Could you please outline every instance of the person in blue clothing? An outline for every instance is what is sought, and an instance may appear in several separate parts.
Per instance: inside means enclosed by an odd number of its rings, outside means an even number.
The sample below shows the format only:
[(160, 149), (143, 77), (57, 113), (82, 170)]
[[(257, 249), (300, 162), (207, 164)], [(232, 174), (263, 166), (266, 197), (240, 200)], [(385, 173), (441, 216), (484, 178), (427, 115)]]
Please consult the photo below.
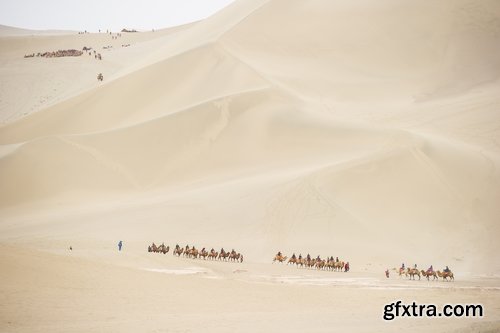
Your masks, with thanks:
[(121, 251), (123, 244), (124, 243), (120, 240), (118, 244), (118, 248), (120, 252)]

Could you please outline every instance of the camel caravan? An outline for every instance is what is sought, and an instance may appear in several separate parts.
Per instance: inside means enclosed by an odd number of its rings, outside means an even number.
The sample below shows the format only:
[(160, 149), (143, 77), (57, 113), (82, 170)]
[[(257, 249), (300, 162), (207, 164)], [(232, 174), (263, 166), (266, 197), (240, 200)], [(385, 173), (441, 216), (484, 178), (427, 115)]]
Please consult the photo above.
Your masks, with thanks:
[(153, 241), (152, 245), (148, 246), (148, 252), (153, 253), (160, 253), (164, 254), (168, 253), (170, 249), (169, 246), (165, 246), (165, 244), (163, 243), (159, 246), (157, 246)]
[[(83, 53), (83, 51), (72, 49), (68, 49), (70, 50), (62, 50), (40, 53), (39, 51), (36, 55), (38, 57), (42, 57), (51, 58), (60, 57), (77, 56), (81, 56)], [(34, 53), (23, 56), (26, 58), (32, 57), (36, 56), (35, 55)]]
[(317, 258), (311, 258), (310, 254), (303, 258), (301, 254), (297, 257), (294, 252), (290, 258), (289, 258), (280, 252), (278, 252), (273, 259), (273, 263), (276, 262), (282, 263), (293, 264), (300, 268), (311, 268), (319, 270), (336, 271), (340, 271), (348, 272), (350, 268), (349, 262), (340, 261), (338, 257), (335, 258), (332, 256), (322, 259), (318, 254)]
[(177, 255), (179, 258), (181, 255), (184, 257), (196, 259), (197, 258), (201, 258), (211, 260), (217, 260), (237, 262), (243, 263), (243, 255), (233, 249), (226, 252), (223, 248), (218, 252), (213, 249), (213, 248), (208, 252), (205, 247), (199, 250), (194, 246), (190, 248), (188, 244), (184, 249), (177, 244), (173, 252), (173, 255)]
[[(215, 251), (213, 248), (208, 252), (204, 246), (200, 251), (194, 246), (185, 245), (187, 247), (181, 247), (177, 244), (173, 250), (172, 254), (179, 257), (182, 256), (188, 258), (194, 259), (215, 260), (227, 261), (243, 263), (243, 255), (240, 253), (235, 251), (234, 249), (230, 251), (225, 251), (222, 247), (219, 252)], [(169, 246), (165, 246), (163, 242), (159, 247), (153, 241), (152, 245), (148, 246), (148, 252), (155, 253), (161, 253), (165, 254), (169, 252), (170, 248)]]
[(416, 276), (420, 280), (422, 276), (426, 278), (429, 282), (430, 279), (438, 281), (440, 277), (445, 281), (454, 281), (454, 275), (452, 271), (446, 266), (443, 272), (434, 270), (432, 265), (426, 270), (418, 270), (416, 263), (413, 268), (409, 267), (405, 268), (404, 262), (401, 267), (397, 271), (400, 277), (404, 276), (403, 275), (411, 280), (415, 280)]

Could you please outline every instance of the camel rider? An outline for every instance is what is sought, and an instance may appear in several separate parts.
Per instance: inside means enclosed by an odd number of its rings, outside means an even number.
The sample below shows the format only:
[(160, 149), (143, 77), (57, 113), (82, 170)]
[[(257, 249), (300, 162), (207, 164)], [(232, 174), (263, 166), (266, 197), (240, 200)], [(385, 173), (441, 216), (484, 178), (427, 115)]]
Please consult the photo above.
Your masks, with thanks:
[(298, 258), (299, 260), (303, 258), (302, 257), (300, 253)]
[(339, 258), (337, 256), (335, 261), (338, 263), (339, 262)]
[(278, 257), (281, 257), (282, 255), (283, 254), (279, 251), (277, 254)]
[(307, 254), (307, 258), (306, 256), (307, 260), (310, 260), (311, 259), (310, 254)]
[(405, 265), (403, 262), (401, 268), (403, 270), (405, 269)]
[(293, 259), (296, 259), (296, 256), (294, 252), (291, 258)]
[(417, 269), (417, 264), (414, 264), (414, 269)]
[(445, 272), (443, 273), (450, 273), (451, 271), (448, 267), (447, 265), (446, 267), (443, 271)]
[(321, 261), (319, 254), (316, 259), (317, 261)]
[(428, 268), (427, 273), (433, 273), (433, 266), (432, 265)]

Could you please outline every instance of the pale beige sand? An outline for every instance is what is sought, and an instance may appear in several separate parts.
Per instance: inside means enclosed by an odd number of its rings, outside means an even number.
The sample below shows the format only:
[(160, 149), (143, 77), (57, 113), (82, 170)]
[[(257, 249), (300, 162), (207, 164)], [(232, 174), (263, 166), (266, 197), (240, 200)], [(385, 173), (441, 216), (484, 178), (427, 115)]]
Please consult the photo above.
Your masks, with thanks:
[[(0, 241), (2, 245), (2, 293), (7, 296), (0, 324), (12, 331), (97, 331), (102, 327), (112, 331), (277, 331), (330, 331), (335, 324), (349, 331), (398, 331), (402, 329), (438, 331), (499, 329), (499, 303), (500, 133), (500, 4), (496, 1), (443, 0), (438, 2), (360, 1), (261, 1), (239, 1), (204, 21), (172, 29), (134, 34), (113, 41), (107, 34), (0, 37), (0, 185)], [(407, 319), (386, 323), (381, 319), (382, 305), (400, 298), (425, 303), (484, 303), (487, 315), (484, 319), (417, 320)], [(149, 255), (144, 250), (151, 241), (235, 249), (245, 254), (245, 264), (206, 263)], [(352, 272), (346, 274), (306, 271), (269, 264), (276, 251), (332, 255), (351, 261)], [(410, 282), (383, 278), (384, 270), (404, 263), (421, 267), (450, 265), (458, 279), (453, 283)], [(86, 45), (102, 49), (103, 62), (88, 56), (55, 59), (23, 58), (25, 53), (82, 47)], [(125, 241), (127, 251), (118, 255), (115, 249), (118, 239)], [(97, 72), (104, 72), (105, 82), (96, 82)], [(233, 267), (247, 272), (233, 273)]]
[[(143, 251), (136, 252), (129, 248), (121, 252), (94, 244), (91, 258), (80, 259), (81, 249), (76, 246), (73, 252), (54, 254), (2, 245), (0, 253), (2, 268), (0, 275), (1, 290), (0, 319), (2, 331), (11, 332), (189, 332), (273, 332), (278, 331), (301, 332), (305, 331), (316, 332), (347, 331), (352, 332), (420, 332), (439, 332), (460, 331), (493, 332), (500, 329), (498, 308), (500, 291), (498, 280), (480, 279), (452, 283), (402, 280), (398, 278), (386, 279), (377, 275), (355, 271), (348, 273), (317, 272), (278, 265), (248, 263), (238, 264), (175, 258), (170, 255), (148, 254)], [(441, 306), (447, 303), (477, 303), (479, 299), (487, 312), (482, 319), (458, 318), (435, 318), (431, 320), (404, 317), (390, 321), (382, 320), (383, 306), (399, 299), (407, 303), (417, 300), (422, 304), (435, 304)]]

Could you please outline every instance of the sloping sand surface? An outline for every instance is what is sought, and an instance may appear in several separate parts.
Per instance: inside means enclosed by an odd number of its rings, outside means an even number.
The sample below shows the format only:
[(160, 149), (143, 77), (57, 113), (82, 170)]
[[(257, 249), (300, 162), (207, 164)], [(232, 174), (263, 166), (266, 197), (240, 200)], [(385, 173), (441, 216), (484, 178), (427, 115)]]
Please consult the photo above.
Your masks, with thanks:
[[(6, 300), (0, 312), (0, 331), (96, 331), (103, 328), (113, 331), (331, 331), (332, 326), (349, 331), (445, 331), (498, 330), (500, 318), (499, 299), (500, 138), (500, 4), (496, 1), (443, 0), (438, 2), (358, 1), (262, 1), (238, 1), (210, 18), (184, 26), (151, 32), (129, 33), (114, 41), (109, 34), (11, 36), (7, 27), (0, 32), (0, 98), (0, 235), (1, 293)], [(482, 303), (488, 315), (482, 319), (381, 320), (383, 305), (400, 299), (425, 303)], [(145, 252), (151, 241), (241, 251), (246, 259), (243, 264), (197, 261)], [(351, 263), (350, 273), (319, 272), (270, 264), (277, 252), (337, 256)], [(382, 273), (403, 263), (421, 268), (451, 266), (456, 278), (454, 283), (415, 281), (394, 276), (387, 280)], [(22, 58), (25, 54), (91, 46), (104, 56), (101, 62), (90, 56), (55, 58)], [(117, 240), (125, 241), (125, 252), (116, 252)], [(104, 82), (95, 81), (99, 72), (104, 73)]]

